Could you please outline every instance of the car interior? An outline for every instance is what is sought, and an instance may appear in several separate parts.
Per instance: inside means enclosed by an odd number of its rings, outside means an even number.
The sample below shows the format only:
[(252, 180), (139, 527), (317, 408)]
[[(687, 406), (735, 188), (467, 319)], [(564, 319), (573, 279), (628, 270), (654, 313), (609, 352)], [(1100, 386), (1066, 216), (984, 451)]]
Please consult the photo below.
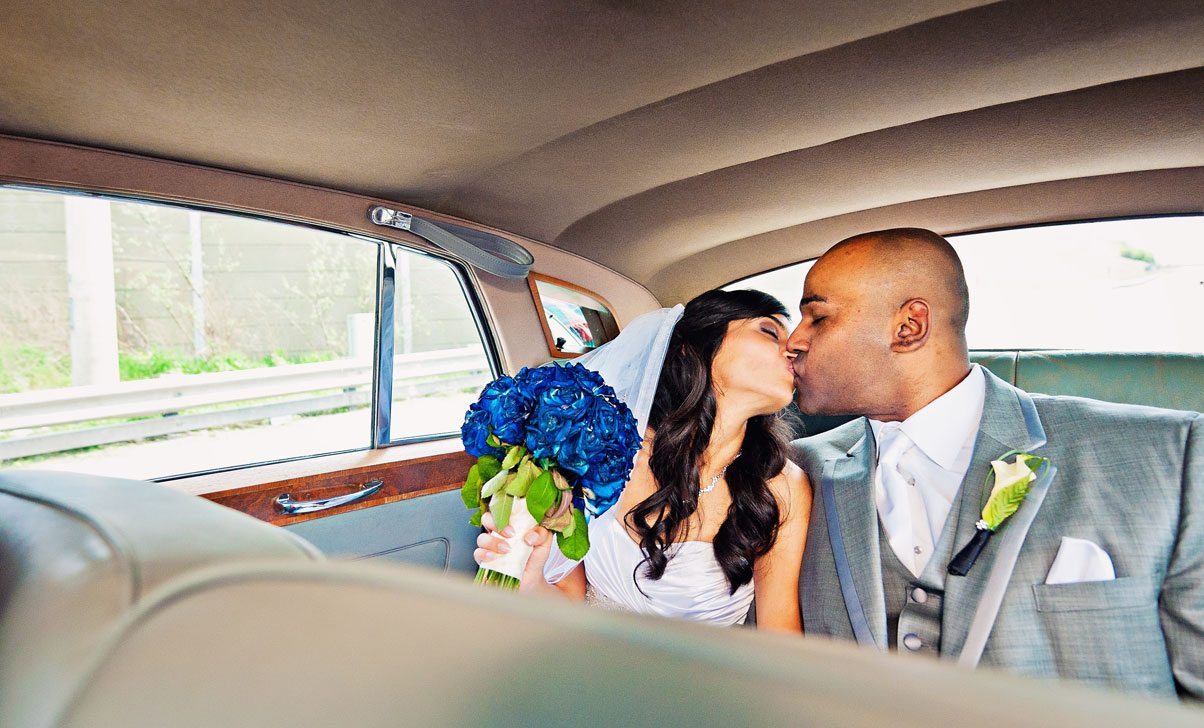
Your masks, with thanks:
[[(11, 294), (0, 308), (0, 726), (504, 725), (524, 710), (538, 723), (912, 725), (944, 720), (981, 725), (1199, 725), (1201, 709), (931, 662), (899, 671), (895, 655), (866, 654), (846, 645), (614, 614), (473, 587), (475, 537), (459, 492), (472, 461), (458, 438), (464, 409), (488, 380), (598, 346), (643, 313), (810, 260), (850, 234), (898, 226), (926, 227), (948, 236), (1106, 220), (1204, 219), (1204, 5), (1197, 1), (1060, 3), (983, 0), (507, 3), (274, 0), (212, 4), (48, 0), (4, 5), (0, 30), (0, 282)], [(1096, 347), (972, 343), (972, 360), (1026, 391), (1204, 412), (1204, 348), (1127, 349), (1121, 328)], [(253, 351), (272, 365), (129, 380), (126, 350), (111, 349), (112, 374), (88, 376), (78, 361), (106, 325), (121, 348), (177, 325), (195, 355), (218, 350), (217, 327), (251, 357), (250, 336), (281, 336), (321, 320), (335, 356), (281, 360), (272, 342)], [(194, 223), (194, 267), (205, 245), (205, 290), (188, 262), (186, 227), (169, 271), (195, 281), (167, 303), (146, 294), (160, 281), (132, 232), (177, 215)], [(2, 377), (20, 346), (61, 334), (69, 376), (55, 385)], [(1169, 310), (1143, 312), (1198, 337), (1204, 268), (1180, 265), (1190, 285)], [(81, 251), (77, 215), (111, 215), (113, 236), (100, 264)], [(1115, 314), (1107, 298), (1047, 312), (1068, 330)], [(153, 461), (134, 452), (116, 466), (101, 457), (141, 440), (165, 453)], [(815, 435), (852, 418), (797, 416), (797, 436)], [(1148, 275), (1155, 263), (1128, 252), (1123, 275)], [(110, 270), (101, 295), (76, 281), (94, 270)], [(322, 415), (356, 420), (304, 438)], [(256, 437), (289, 432), (279, 455)], [(302, 237), (270, 243), (264, 223)], [(579, 675), (570, 685), (533, 677), (540, 672)], [(57, 308), (41, 310), (34, 297), (53, 288)], [(208, 325), (176, 304), (207, 306)], [(488, 627), (499, 614), (514, 624), (505, 634)], [(288, 273), (310, 281), (272, 289)], [(139, 311), (171, 310), (174, 324)]]

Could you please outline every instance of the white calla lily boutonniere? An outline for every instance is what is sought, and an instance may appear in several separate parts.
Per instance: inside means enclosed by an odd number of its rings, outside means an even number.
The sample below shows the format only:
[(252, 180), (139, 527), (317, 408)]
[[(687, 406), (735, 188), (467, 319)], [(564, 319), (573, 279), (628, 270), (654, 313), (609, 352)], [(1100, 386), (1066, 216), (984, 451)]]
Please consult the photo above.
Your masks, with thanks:
[[(1031, 485), (1050, 464), (1049, 459), (1014, 449), (991, 463), (992, 469), (986, 476), (987, 484), (993, 479), (990, 495), (977, 523), (975, 537), (950, 561), (948, 573), (959, 576), (967, 575), (992, 536), (1019, 508), (1028, 494)], [(1009, 456), (1015, 456), (1011, 463), (1006, 462)]]

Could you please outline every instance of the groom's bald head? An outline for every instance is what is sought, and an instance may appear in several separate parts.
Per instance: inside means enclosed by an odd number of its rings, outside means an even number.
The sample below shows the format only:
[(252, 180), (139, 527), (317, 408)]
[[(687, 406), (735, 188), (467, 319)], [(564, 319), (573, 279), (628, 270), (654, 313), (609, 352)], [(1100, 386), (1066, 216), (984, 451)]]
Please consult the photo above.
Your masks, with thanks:
[(855, 265), (849, 266), (842, 272), (862, 279), (868, 286), (894, 292), (898, 304), (909, 298), (924, 298), (938, 305), (937, 322), (950, 333), (963, 339), (969, 312), (969, 296), (963, 266), (957, 253), (946, 239), (933, 231), (921, 228), (894, 228), (856, 235), (841, 241), (827, 251), (816, 265), (848, 256), (855, 258)]
[(896, 228), (857, 235), (839, 242), (818, 260), (807, 275), (800, 307), (802, 318), (789, 343), (800, 353), (795, 363), (799, 407), (806, 413), (865, 414), (887, 419), (903, 419), (957, 383), (969, 369), (965, 332), (969, 309), (967, 288), (961, 262), (950, 244), (935, 232), (918, 228)]

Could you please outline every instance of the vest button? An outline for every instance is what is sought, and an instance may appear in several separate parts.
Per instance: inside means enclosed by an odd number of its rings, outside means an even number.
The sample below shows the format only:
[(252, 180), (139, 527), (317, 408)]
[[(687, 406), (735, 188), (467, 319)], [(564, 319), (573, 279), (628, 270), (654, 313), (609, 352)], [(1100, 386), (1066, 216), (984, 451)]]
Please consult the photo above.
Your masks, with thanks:
[(918, 651), (923, 648), (923, 643), (920, 637), (913, 633), (908, 633), (902, 640), (904, 647), (911, 651)]
[(918, 604), (924, 604), (928, 599), (928, 594), (924, 589), (917, 587), (912, 590), (911, 595), (911, 600)]

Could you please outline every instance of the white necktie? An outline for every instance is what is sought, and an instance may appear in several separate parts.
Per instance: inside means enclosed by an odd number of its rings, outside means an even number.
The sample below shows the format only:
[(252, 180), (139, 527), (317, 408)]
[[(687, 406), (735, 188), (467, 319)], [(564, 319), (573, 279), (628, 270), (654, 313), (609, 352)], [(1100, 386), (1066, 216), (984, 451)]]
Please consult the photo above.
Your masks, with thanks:
[(920, 545), (916, 543), (916, 524), (924, 520), (923, 506), (908, 479), (899, 469), (899, 463), (904, 454), (914, 446), (913, 441), (900, 429), (899, 423), (891, 422), (883, 425), (880, 431), (878, 470), (881, 487), (876, 496), (876, 505), (890, 546), (903, 565), (917, 576), (928, 559), (927, 548), (922, 557), (916, 550)]

